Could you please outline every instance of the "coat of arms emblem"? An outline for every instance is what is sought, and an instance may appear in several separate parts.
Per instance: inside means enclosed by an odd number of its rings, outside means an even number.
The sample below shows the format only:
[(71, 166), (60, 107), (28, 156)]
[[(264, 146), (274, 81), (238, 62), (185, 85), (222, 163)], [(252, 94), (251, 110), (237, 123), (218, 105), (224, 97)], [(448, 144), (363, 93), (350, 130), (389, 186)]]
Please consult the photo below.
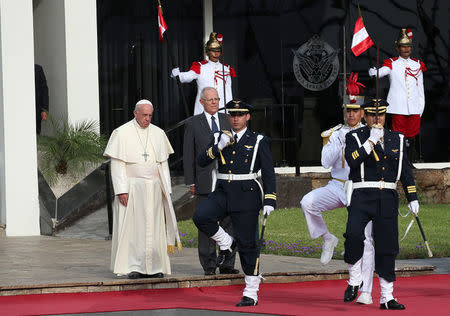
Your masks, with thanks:
[(337, 77), (339, 69), (338, 51), (333, 49), (330, 45), (320, 39), (319, 35), (314, 35), (310, 40), (302, 45), (296, 50), (293, 50), (294, 55), (293, 64), (293, 68), (296, 79), (304, 88), (314, 91), (318, 91), (326, 89), (334, 82)]

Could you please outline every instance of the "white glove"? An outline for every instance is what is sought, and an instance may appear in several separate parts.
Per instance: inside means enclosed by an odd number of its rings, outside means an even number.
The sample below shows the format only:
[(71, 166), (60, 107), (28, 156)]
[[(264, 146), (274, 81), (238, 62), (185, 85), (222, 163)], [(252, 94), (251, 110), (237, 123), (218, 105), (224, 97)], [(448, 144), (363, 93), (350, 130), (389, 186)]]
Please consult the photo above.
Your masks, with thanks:
[(372, 67), (374, 68), (370, 68), (368, 72), (370, 77), (376, 76), (377, 71), (376, 67)]
[(269, 216), (270, 214), (274, 209), (274, 207), (269, 205), (264, 205), (263, 209), (263, 213), (264, 217), (265, 215)]
[(384, 129), (380, 128), (376, 128), (372, 127), (370, 132), (370, 136), (369, 139), (374, 145), (378, 143), (383, 136), (384, 134)]
[(341, 128), (338, 132), (338, 138), (341, 144), (344, 145), (345, 145), (346, 134), (348, 133), (348, 129), (344, 128)]
[(411, 212), (412, 213), (416, 216), (418, 215), (419, 209), (419, 204), (418, 200), (415, 200), (411, 201), (408, 205), (408, 206)]
[(171, 77), (173, 78), (178, 76), (180, 75), (180, 71), (178, 67), (173, 69), (172, 69), (171, 73)]
[(231, 141), (231, 137), (228, 135), (224, 133), (222, 133), (220, 137), (220, 139), (218, 143), (218, 149), (221, 150), (229, 145)]

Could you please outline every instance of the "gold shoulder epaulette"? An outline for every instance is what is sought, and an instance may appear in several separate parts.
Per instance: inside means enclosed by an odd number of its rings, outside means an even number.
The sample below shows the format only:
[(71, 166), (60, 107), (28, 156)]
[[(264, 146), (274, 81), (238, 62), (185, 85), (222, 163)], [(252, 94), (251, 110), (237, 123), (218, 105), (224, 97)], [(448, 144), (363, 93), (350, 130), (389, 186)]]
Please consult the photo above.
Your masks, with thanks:
[(321, 133), (321, 137), (323, 138), (323, 146), (324, 146), (328, 143), (329, 139), (333, 132), (338, 130), (343, 127), (343, 124), (338, 124), (338, 125), (325, 131)]

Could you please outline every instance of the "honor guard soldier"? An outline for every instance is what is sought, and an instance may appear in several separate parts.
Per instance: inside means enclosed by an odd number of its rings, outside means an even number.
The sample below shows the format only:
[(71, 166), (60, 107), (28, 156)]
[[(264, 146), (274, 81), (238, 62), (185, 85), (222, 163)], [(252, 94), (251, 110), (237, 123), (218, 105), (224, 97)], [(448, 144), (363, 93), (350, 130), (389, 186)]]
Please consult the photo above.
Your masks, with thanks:
[[(239, 100), (234, 100), (227, 103), (227, 109), (232, 131), (222, 131), (214, 134), (215, 139), (198, 158), (198, 165), (202, 167), (212, 163), (218, 163), (217, 183), (214, 190), (202, 204), (197, 209), (193, 216), (193, 220), (197, 228), (216, 241), (220, 249), (217, 263), (219, 267), (237, 248), (245, 276), (246, 286), (244, 290), (242, 300), (235, 306), (250, 306), (257, 305), (259, 285), (262, 277), (257, 273), (256, 262), (258, 255), (257, 234), (259, 210), (263, 207), (264, 215), (269, 215), (276, 205), (276, 190), (275, 175), (271, 153), (267, 137), (251, 131), (247, 127), (247, 122), (250, 118), (252, 106)], [(217, 223), (227, 215), (231, 215), (234, 238), (224, 231)], [(257, 180), (257, 174), (261, 171), (263, 186)]]
[(232, 94), (231, 78), (236, 76), (234, 68), (226, 64), (222, 64), (219, 60), (222, 54), (222, 43), (223, 39), (222, 35), (215, 32), (212, 32), (209, 39), (205, 45), (205, 52), (209, 59), (198, 62), (198, 61), (192, 63), (189, 71), (185, 72), (180, 72), (179, 68), (174, 68), (171, 73), (172, 78), (179, 76), (180, 81), (183, 83), (187, 83), (197, 80), (197, 93), (194, 110), (194, 115), (201, 114), (203, 111), (203, 107), (200, 102), (200, 94), (204, 87), (214, 87), (218, 92), (220, 100), (219, 108), (223, 108), (228, 101), (233, 99)]
[[(387, 99), (389, 105), (386, 112), (392, 114), (392, 129), (401, 133), (405, 136), (408, 149), (409, 158), (413, 161), (414, 145), (414, 137), (420, 133), (420, 124), (425, 105), (425, 101), (423, 77), (423, 73), (427, 70), (423, 62), (414, 58), (410, 57), (413, 45), (412, 38), (412, 32), (410, 29), (402, 28), (396, 42), (397, 50), (399, 53), (399, 57), (394, 57), (384, 60), (383, 65), (379, 70), (379, 78), (389, 75), (390, 87)], [(376, 76), (377, 72), (375, 67), (368, 70), (370, 76)]]
[(347, 186), (348, 220), (345, 235), (345, 252), (344, 259), (349, 265), (349, 286), (355, 290), (361, 286), (362, 280), (358, 270), (363, 255), (364, 241), (364, 229), (369, 221), (373, 221), (373, 226), (375, 245), (375, 270), (379, 276), (381, 290), (380, 303), (380, 309), (392, 309), (396, 310), (405, 309), (404, 305), (398, 303), (393, 296), (393, 283), (395, 279), (395, 259), (399, 251), (398, 236), (398, 203), (397, 181), (401, 181), (409, 206), (410, 211), (417, 214), (419, 210), (419, 205), (413, 176), (404, 147), (404, 135), (398, 132), (384, 129), (385, 114), (388, 103), (381, 99), (372, 99), (363, 105), (367, 126), (350, 132), (346, 136), (345, 157), (350, 167), (349, 181)]
[[(344, 188), (344, 183), (348, 180), (348, 176), (350, 169), (345, 160), (344, 154), (345, 144), (345, 136), (350, 132), (363, 126), (361, 120), (364, 115), (361, 105), (364, 103), (364, 96), (359, 96), (360, 90), (363, 85), (357, 82), (358, 74), (352, 73), (346, 87), (346, 94), (343, 101), (344, 114), (346, 117), (346, 125), (339, 124), (339, 125), (322, 133), (324, 140), (324, 144), (321, 156), (321, 163), (324, 168), (331, 168), (332, 180), (324, 187), (318, 188), (305, 195), (300, 202), (306, 221), (311, 238), (314, 239), (321, 237), (324, 242), (322, 247), (321, 264), (327, 264), (332, 259), (334, 249), (338, 242), (338, 238), (329, 232), (322, 215), (323, 212), (347, 206), (347, 203)], [(357, 302), (363, 304), (371, 304), (372, 300), (371, 296), (374, 264), (374, 251), (372, 235), (372, 222), (369, 222), (365, 229), (364, 251), (362, 263), (360, 267), (360, 271), (363, 281), (363, 287), (355, 291), (353, 287), (349, 287), (344, 296), (344, 301), (349, 302), (354, 300), (358, 294), (358, 290), (362, 292), (358, 298)]]

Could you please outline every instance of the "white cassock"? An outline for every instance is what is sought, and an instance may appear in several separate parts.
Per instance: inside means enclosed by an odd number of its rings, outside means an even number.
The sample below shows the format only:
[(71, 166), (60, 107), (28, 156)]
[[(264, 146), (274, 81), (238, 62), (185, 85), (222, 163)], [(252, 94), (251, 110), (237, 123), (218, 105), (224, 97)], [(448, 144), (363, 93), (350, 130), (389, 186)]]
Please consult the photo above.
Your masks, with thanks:
[[(345, 207), (347, 203), (344, 188), (344, 184), (348, 177), (350, 169), (344, 157), (345, 142), (341, 143), (338, 137), (339, 133), (348, 133), (349, 131), (365, 126), (361, 123), (351, 129), (347, 125), (332, 133), (328, 142), (323, 148), (321, 158), (322, 166), (327, 169), (331, 167), (331, 172), (332, 180), (324, 187), (318, 188), (310, 192), (303, 197), (300, 203), (312, 239), (318, 238), (329, 231), (322, 216), (321, 212), (332, 210), (338, 208)], [(363, 284), (362, 291), (367, 292), (371, 292), (374, 267), (374, 252), (372, 232), (372, 221), (370, 221), (365, 228), (365, 236), (363, 257), (361, 261)]]
[[(180, 82), (187, 83), (196, 80), (197, 82), (197, 94), (195, 102), (194, 115), (203, 113), (204, 109), (200, 102), (200, 94), (203, 88), (208, 87), (212, 87), (216, 89), (220, 99), (219, 108), (223, 108), (225, 104), (233, 99), (232, 94), (231, 77), (235, 77), (235, 70), (231, 66), (217, 62), (207, 61), (206, 60), (199, 62), (193, 62), (189, 72), (181, 72), (179, 75)], [(225, 97), (224, 94), (224, 81), (225, 83)]]
[[(153, 274), (161, 272), (165, 274), (171, 273), (168, 251), (173, 252), (176, 240), (180, 249), (181, 245), (175, 216), (170, 196), (171, 190), (170, 174), (168, 164), (168, 156), (174, 152), (168, 139), (163, 130), (156, 126), (151, 124), (145, 129), (141, 128), (135, 119), (113, 130), (104, 155), (111, 158), (111, 176), (116, 196), (113, 207), (113, 229), (111, 259), (111, 268), (116, 275), (125, 275), (134, 271), (144, 274)], [(128, 193), (128, 203), (126, 207), (120, 203), (117, 194)]]

